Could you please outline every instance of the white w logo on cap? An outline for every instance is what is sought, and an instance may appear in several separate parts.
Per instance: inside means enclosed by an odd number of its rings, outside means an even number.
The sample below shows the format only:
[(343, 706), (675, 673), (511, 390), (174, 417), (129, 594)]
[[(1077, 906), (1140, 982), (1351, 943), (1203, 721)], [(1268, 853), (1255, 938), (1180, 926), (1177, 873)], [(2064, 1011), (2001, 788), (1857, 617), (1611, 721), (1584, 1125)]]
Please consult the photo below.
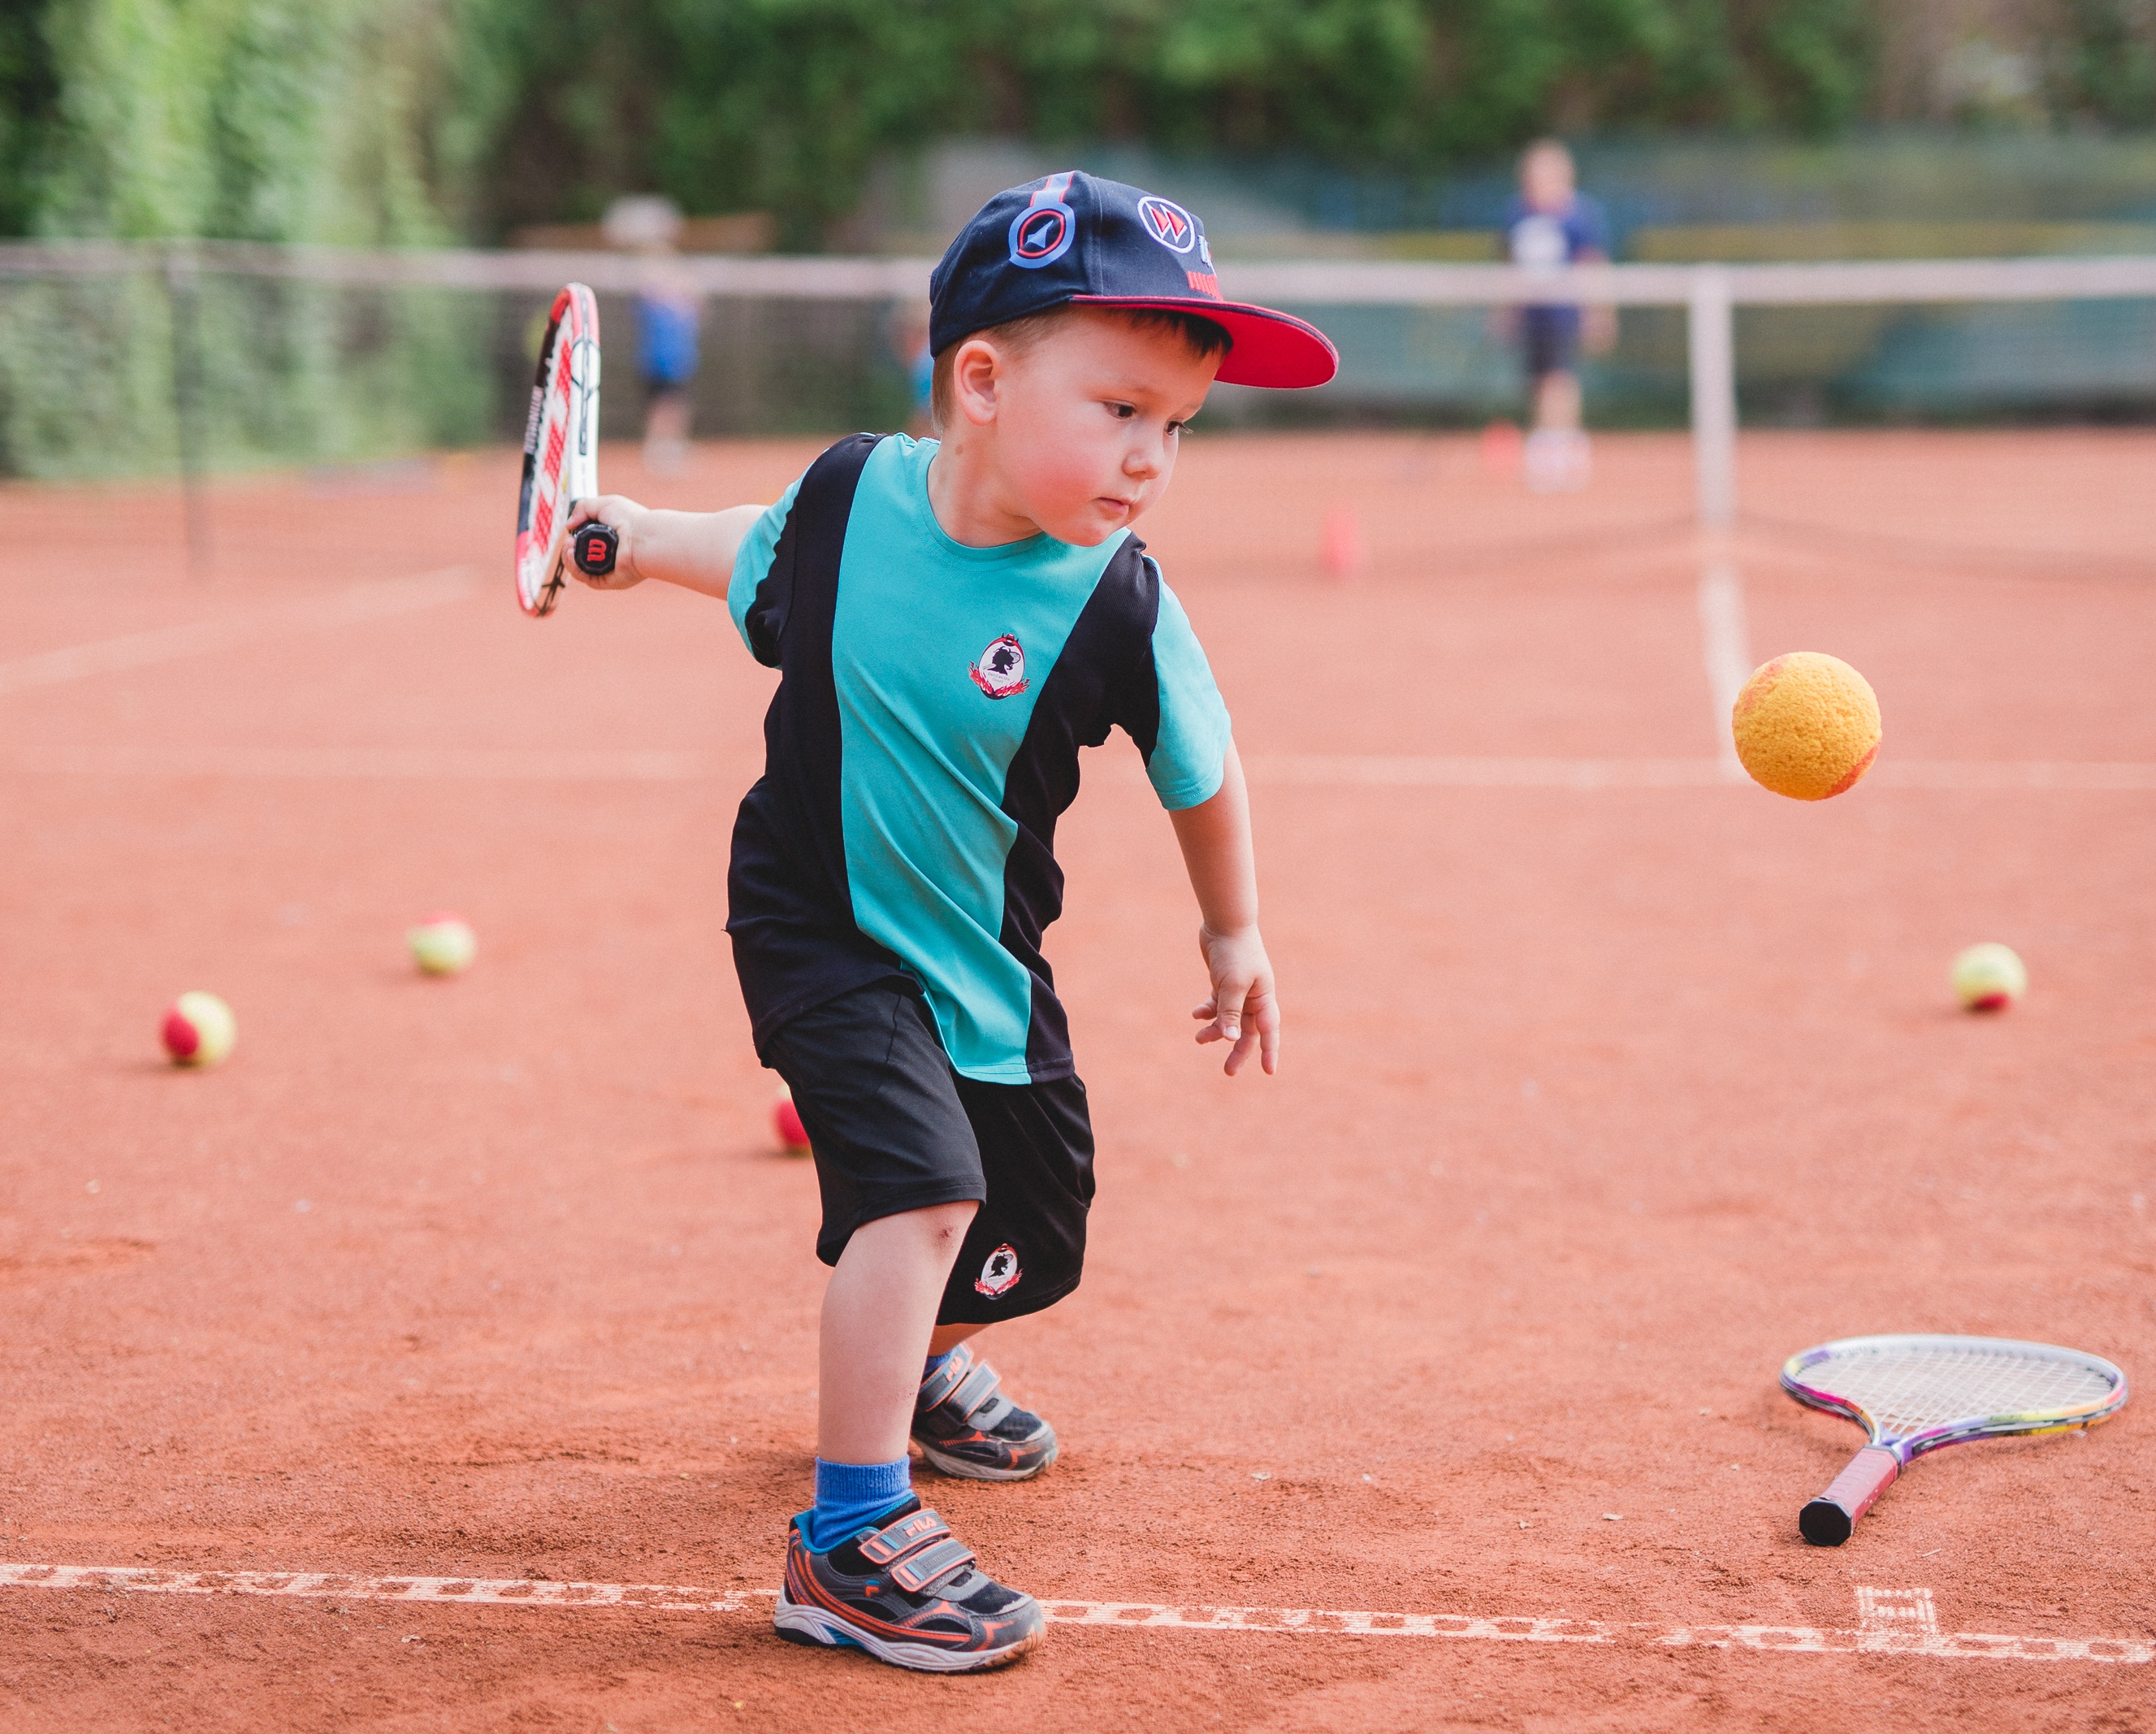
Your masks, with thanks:
[(1173, 202), (1148, 194), (1139, 201), (1139, 212), (1151, 234), (1162, 244), (1177, 254), (1188, 253), (1194, 244), (1198, 224), (1187, 211)]

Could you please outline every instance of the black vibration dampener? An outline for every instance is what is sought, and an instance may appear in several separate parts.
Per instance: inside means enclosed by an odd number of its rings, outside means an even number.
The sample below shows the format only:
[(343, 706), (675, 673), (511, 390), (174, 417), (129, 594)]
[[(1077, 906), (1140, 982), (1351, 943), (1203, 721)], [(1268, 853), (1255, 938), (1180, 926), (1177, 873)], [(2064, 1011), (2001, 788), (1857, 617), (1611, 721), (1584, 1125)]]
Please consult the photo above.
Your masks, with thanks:
[(619, 548), (619, 534), (613, 527), (599, 522), (591, 522), (578, 527), (571, 538), (571, 556), (578, 570), (588, 577), (602, 577), (614, 570)]

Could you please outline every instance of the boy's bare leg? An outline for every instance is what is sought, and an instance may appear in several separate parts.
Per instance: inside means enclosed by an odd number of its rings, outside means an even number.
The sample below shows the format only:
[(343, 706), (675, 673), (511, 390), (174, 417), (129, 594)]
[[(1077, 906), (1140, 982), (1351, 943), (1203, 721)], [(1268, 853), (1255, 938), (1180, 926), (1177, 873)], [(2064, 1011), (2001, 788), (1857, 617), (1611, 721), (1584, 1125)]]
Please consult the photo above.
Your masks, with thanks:
[(986, 1327), (978, 1322), (937, 1325), (929, 1339), (927, 1355), (932, 1358), (944, 1355)]
[(827, 1287), (821, 1318), (818, 1455), (827, 1462), (861, 1464), (887, 1464), (906, 1455), (909, 1433), (937, 1312), (952, 1263), (978, 1205), (965, 1201), (909, 1212), (866, 1223), (852, 1234)]
[(1555, 371), (1542, 375), (1537, 382), (1534, 397), (1534, 425), (1537, 430), (1575, 432), (1580, 428), (1582, 418), (1581, 391), (1577, 376), (1568, 371)]

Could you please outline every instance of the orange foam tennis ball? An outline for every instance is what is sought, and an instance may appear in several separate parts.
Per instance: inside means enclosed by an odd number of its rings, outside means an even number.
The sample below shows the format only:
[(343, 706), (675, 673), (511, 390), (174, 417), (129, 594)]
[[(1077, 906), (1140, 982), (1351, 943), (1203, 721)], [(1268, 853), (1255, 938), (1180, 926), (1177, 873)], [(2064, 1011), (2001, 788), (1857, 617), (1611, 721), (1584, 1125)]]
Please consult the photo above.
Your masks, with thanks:
[(1805, 651), (1778, 656), (1756, 670), (1743, 687), (1733, 707), (1732, 722), (1736, 752), (1745, 769), (1762, 787), (1795, 800), (1818, 800), (1844, 793), (1863, 777), (1874, 762), (1881, 738), (1881, 717), (1875, 693), (1862, 676), (1847, 664), (1827, 654)]
[(794, 1103), (789, 1086), (781, 1083), (773, 1103), (773, 1124), (781, 1147), (787, 1153), (798, 1155), (809, 1152), (810, 1141)]
[(217, 1066), (229, 1056), (236, 1039), (236, 1022), (228, 1005), (217, 996), (201, 990), (182, 993), (166, 1013), (160, 1030), (163, 1046), (175, 1065), (205, 1069)]

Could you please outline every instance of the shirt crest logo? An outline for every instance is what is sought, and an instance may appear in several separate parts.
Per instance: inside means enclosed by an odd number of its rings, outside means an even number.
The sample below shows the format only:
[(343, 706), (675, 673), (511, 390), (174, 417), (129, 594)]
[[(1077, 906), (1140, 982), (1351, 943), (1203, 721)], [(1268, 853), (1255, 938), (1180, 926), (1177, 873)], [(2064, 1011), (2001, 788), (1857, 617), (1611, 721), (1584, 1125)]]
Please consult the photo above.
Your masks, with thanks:
[(1013, 635), (1004, 634), (988, 644), (978, 662), (970, 666), (968, 672), (976, 686), (991, 699), (999, 699), (1024, 692), (1027, 689), (1024, 653), (1019, 641)]
[(998, 1247), (988, 1258), (974, 1285), (977, 1292), (991, 1298), (999, 1297), (1015, 1285), (1022, 1275), (1018, 1254), (1011, 1245), (1005, 1243)]

